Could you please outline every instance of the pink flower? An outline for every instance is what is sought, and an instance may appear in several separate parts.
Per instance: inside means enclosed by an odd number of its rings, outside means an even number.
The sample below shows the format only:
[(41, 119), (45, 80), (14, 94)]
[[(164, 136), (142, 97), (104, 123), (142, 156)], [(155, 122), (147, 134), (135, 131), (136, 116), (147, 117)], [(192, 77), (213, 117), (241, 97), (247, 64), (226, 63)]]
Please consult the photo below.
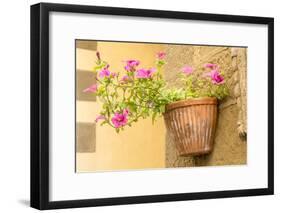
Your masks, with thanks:
[(126, 64), (125, 68), (124, 66), (125, 70), (130, 71), (135, 71), (136, 67), (141, 63), (137, 60), (128, 60), (127, 59)]
[(129, 76), (125, 75), (124, 75), (120, 81), (122, 83), (127, 83), (129, 80)]
[(137, 78), (151, 78), (153, 73), (156, 71), (154, 68), (149, 69), (145, 70), (147, 69), (141, 69), (137, 70), (136, 77)]
[(97, 92), (98, 86), (97, 88), (97, 84), (94, 84), (89, 87), (83, 90), (83, 92), (89, 92), (94, 93), (92, 92)]
[(100, 120), (104, 120), (105, 118), (105, 116), (104, 115), (100, 115), (96, 117), (95, 121), (96, 123)]
[(218, 84), (216, 85), (223, 84), (224, 82), (224, 77), (218, 72), (219, 71), (215, 69), (210, 72), (205, 75), (208, 76), (209, 76), (214, 84)]
[(111, 75), (110, 71), (108, 70), (108, 66), (104, 68), (99, 72), (99, 77), (102, 78), (107, 77), (108, 79)]
[(210, 63), (206, 63), (204, 66), (205, 68), (209, 68), (213, 70), (218, 68), (219, 67), (215, 64)]
[(116, 112), (111, 120), (115, 128), (119, 128), (127, 124), (128, 120), (128, 118), (127, 117), (129, 112), (126, 108), (125, 110), (124, 108), (123, 113), (118, 113)]
[(166, 54), (165, 52), (158, 52), (156, 55), (156, 56), (159, 60), (163, 60), (165, 58)]
[(184, 66), (182, 69), (182, 72), (186, 74), (186, 75), (190, 75), (193, 71), (193, 68), (187, 65), (188, 66)]
[(123, 76), (121, 80), (124, 81), (126, 81), (130, 78), (126, 75), (124, 76)]

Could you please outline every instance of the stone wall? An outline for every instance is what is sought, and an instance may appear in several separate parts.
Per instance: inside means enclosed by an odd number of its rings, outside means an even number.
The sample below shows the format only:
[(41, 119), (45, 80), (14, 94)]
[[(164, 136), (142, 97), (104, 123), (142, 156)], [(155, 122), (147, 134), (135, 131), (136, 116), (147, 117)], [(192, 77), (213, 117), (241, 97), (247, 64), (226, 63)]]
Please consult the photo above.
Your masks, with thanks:
[(166, 167), (208, 166), (215, 165), (229, 165), (246, 164), (247, 160), (247, 145), (246, 141), (247, 127), (247, 109), (246, 88), (247, 66), (246, 62), (247, 50), (246, 48), (236, 48), (212, 46), (197, 46), (167, 45), (166, 49), (167, 57), (167, 64), (164, 70), (165, 77), (170, 86), (181, 86), (177, 78), (178, 71), (185, 65), (188, 65), (200, 69), (204, 63), (214, 63), (219, 65), (220, 71), (224, 72), (230, 91), (230, 96), (219, 103), (219, 115), (214, 144), (214, 148), (212, 153), (204, 156), (192, 157), (179, 157), (171, 137), (167, 132), (166, 149)]

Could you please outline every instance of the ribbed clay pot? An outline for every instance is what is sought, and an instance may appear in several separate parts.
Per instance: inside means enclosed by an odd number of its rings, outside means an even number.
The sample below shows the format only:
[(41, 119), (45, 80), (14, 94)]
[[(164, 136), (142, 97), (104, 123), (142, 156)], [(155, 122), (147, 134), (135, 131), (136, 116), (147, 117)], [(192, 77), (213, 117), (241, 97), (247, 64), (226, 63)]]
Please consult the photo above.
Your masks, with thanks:
[(164, 115), (165, 122), (167, 129), (172, 136), (180, 156), (200, 155), (210, 153), (213, 148), (213, 143), (215, 132), (217, 116), (217, 98), (205, 97), (207, 98), (197, 98), (174, 102), (166, 106), (166, 111)]

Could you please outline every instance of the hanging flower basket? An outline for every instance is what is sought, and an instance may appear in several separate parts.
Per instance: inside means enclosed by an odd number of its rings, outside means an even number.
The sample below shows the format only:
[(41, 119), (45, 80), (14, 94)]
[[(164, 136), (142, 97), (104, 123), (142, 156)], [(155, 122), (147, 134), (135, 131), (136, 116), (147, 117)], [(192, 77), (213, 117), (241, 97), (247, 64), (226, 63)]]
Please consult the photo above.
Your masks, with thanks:
[(96, 123), (100, 121), (102, 125), (106, 124), (114, 128), (118, 133), (139, 120), (151, 117), (153, 122), (159, 116), (164, 115), (167, 129), (173, 135), (173, 139), (178, 151), (181, 156), (206, 154), (212, 151), (217, 115), (217, 100), (221, 100), (228, 95), (228, 89), (223, 72), (220, 71), (218, 65), (210, 63), (205, 64), (202, 68), (195, 69), (189, 65), (184, 66), (178, 74), (178, 78), (181, 82), (182, 88), (170, 88), (163, 77), (161, 69), (166, 64), (165, 59), (166, 54), (162, 52), (156, 54), (155, 67), (143, 68), (139, 60), (131, 59), (124, 61), (124, 73), (113, 72), (107, 62), (102, 60), (98, 51), (96, 65), (93, 70), (96, 74), (96, 80), (99, 84), (94, 84), (85, 89), (84, 92), (96, 94), (103, 104), (102, 109), (96, 119)]
[(180, 156), (198, 155), (207, 154), (212, 151), (216, 125), (217, 115), (217, 98), (205, 97), (207, 98), (197, 98), (186, 100), (178, 101), (167, 105), (164, 115), (165, 122), (167, 129), (172, 136), (175, 143), (176, 148)]

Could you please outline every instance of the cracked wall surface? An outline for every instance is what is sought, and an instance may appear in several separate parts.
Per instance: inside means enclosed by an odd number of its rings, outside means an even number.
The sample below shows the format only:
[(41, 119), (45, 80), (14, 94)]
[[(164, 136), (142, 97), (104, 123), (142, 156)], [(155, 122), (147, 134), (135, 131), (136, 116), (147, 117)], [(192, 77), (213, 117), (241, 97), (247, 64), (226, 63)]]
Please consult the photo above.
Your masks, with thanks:
[(167, 54), (166, 59), (167, 63), (164, 69), (164, 75), (170, 86), (181, 86), (177, 78), (177, 74), (184, 65), (189, 65), (195, 68), (200, 69), (204, 63), (214, 63), (219, 65), (220, 71), (224, 72), (230, 91), (230, 96), (221, 101), (218, 108), (219, 112), (213, 152), (207, 155), (195, 157), (179, 157), (171, 137), (167, 132), (166, 139), (166, 167), (210, 166), (221, 165), (229, 165), (246, 164), (247, 160), (247, 143), (246, 139), (247, 133), (247, 63), (247, 49), (245, 48), (224, 47), (214, 46), (183, 46), (167, 45), (165, 50)]

